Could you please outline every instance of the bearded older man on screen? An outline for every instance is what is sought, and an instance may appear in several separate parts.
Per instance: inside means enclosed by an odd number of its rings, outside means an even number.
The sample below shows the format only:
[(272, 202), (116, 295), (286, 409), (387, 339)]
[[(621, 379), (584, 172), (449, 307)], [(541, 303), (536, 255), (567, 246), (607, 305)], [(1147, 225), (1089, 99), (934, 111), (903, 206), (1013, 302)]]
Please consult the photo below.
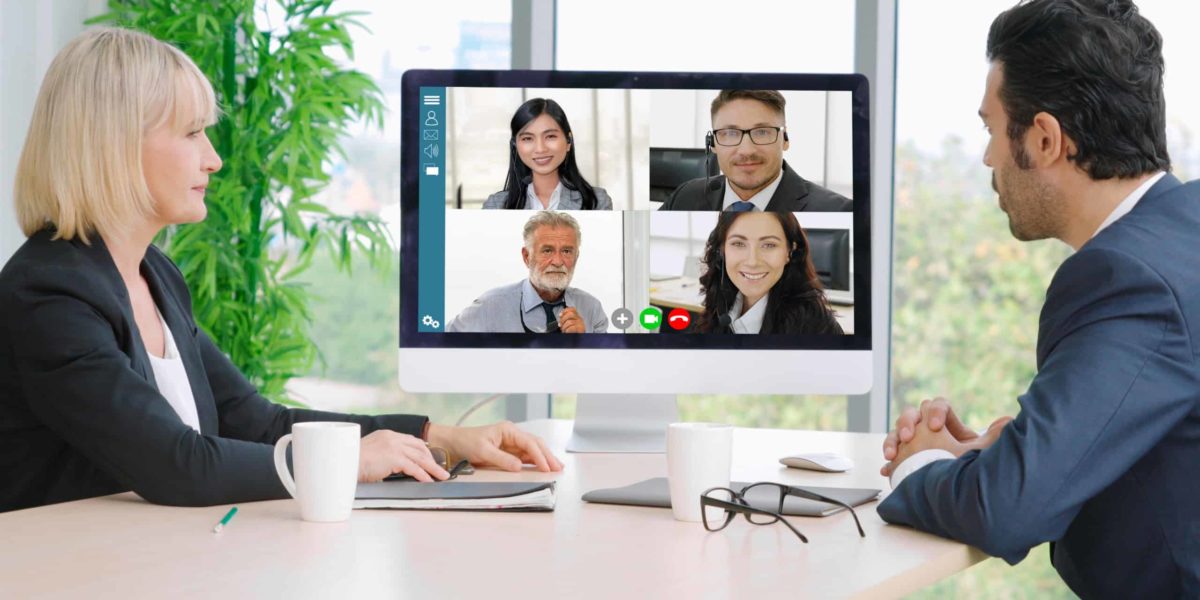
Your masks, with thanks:
[(608, 319), (600, 301), (587, 292), (570, 286), (580, 251), (581, 233), (578, 221), (565, 212), (540, 211), (525, 223), (521, 256), (529, 272), (529, 277), (485, 292), (448, 324), (447, 332), (532, 333), (605, 333), (608, 326)]

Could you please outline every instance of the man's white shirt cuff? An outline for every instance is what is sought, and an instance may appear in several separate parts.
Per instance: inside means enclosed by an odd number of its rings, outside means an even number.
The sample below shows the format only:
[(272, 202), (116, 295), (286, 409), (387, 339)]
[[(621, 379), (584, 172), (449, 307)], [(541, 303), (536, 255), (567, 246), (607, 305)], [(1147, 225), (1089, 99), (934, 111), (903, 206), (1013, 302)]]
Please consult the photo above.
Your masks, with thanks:
[(893, 489), (899, 486), (902, 481), (910, 474), (935, 461), (949, 459), (956, 459), (955, 455), (946, 450), (934, 448), (920, 451), (903, 461), (893, 472), (890, 478), (891, 485)]

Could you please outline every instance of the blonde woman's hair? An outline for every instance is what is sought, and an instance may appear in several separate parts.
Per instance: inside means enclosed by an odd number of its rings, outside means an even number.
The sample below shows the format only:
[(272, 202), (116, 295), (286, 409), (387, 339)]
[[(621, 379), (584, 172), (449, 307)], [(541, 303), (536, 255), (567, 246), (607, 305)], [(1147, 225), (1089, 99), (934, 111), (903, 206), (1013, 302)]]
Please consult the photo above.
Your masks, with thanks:
[(145, 134), (161, 126), (199, 128), (216, 123), (218, 112), (211, 84), (190, 58), (173, 46), (137, 31), (105, 27), (89, 29), (68, 43), (52, 61), (41, 86), (16, 172), (14, 194), (18, 222), (27, 237), (51, 225), (57, 230), (55, 238), (88, 240), (93, 233), (106, 238), (122, 238), (135, 218), (153, 216), (155, 209), (142, 168), (142, 141)]

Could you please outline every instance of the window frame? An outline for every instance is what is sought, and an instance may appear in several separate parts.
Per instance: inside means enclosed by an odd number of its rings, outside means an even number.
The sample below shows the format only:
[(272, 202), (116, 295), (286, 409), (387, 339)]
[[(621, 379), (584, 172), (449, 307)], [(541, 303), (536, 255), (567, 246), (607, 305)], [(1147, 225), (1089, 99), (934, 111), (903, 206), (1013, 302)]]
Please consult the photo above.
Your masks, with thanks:
[[(847, 397), (847, 431), (881, 433), (886, 432), (890, 421), (892, 284), (892, 248), (894, 192), (896, 31), (897, 0), (855, 0), (855, 43), (854, 70), (867, 76), (871, 86), (871, 112), (872, 224), (872, 307), (873, 384), (870, 393)], [(557, 0), (512, 0), (512, 69), (556, 69)], [(549, 395), (528, 394), (522, 402), (519, 395), (508, 401), (507, 416), (514, 421), (550, 417), (552, 400)]]

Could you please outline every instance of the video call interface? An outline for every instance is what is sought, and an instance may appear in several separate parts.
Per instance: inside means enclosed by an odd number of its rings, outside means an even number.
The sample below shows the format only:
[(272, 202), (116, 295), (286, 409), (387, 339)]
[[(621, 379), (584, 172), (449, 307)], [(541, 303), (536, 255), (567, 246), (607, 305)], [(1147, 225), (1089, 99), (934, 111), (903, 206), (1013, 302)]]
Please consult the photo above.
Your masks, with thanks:
[(851, 91), (420, 87), (417, 130), (419, 151), (418, 332), (443, 334), (506, 333), (531, 335), (794, 335), (847, 336), (855, 332), (854, 196)]

